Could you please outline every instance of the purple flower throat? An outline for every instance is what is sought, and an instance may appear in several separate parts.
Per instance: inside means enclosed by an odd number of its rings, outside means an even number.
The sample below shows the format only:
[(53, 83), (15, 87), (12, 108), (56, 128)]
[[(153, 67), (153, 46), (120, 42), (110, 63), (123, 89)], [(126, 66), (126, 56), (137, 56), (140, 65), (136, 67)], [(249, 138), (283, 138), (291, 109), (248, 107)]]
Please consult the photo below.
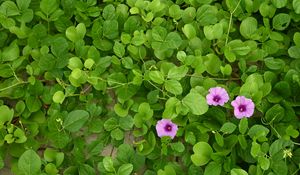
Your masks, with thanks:
[(168, 124), (164, 127), (165, 131), (169, 132), (172, 131), (172, 126)]
[(246, 105), (239, 105), (238, 109), (241, 113), (242, 112), (246, 111)]
[(221, 98), (219, 95), (217, 95), (213, 97), (213, 101), (218, 102), (222, 99)]

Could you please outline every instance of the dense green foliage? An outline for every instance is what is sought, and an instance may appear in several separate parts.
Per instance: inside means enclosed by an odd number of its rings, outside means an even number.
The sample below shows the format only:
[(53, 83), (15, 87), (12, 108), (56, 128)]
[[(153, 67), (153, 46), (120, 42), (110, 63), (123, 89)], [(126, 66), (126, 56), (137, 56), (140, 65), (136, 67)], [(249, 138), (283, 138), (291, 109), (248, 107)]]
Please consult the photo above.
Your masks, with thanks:
[[(192, 175), (293, 175), (298, 174), (300, 166), (299, 132), (300, 98), (300, 0), (116, 0), (20, 0), (0, 0), (0, 169), (7, 169), (17, 175), (35, 175), (46, 174), (83, 175), (106, 174), (128, 175), (132, 174), (159, 175), (187, 174)], [(226, 89), (232, 102), (238, 95), (252, 99), (255, 104), (255, 112), (251, 118), (237, 119), (233, 113), (233, 108), (228, 102), (223, 106), (209, 106), (205, 98), (210, 88), (218, 86)], [(158, 137), (155, 127), (158, 120), (163, 118), (170, 119), (178, 125), (178, 132), (174, 139), (167, 137)]]

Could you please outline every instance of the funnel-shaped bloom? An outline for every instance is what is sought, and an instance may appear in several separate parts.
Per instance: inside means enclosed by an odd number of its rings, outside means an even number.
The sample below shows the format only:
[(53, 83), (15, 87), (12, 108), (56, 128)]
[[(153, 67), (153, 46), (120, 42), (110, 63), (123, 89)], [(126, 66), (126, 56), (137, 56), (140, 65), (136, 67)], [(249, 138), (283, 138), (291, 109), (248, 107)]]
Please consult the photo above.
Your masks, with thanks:
[(158, 135), (160, 137), (166, 136), (170, 136), (173, 139), (174, 138), (176, 134), (178, 129), (177, 125), (172, 122), (171, 120), (167, 119), (163, 119), (159, 121), (158, 121), (156, 125), (157, 136)]
[(227, 101), (228, 103), (229, 97), (229, 96), (227, 92), (224, 88), (219, 87), (209, 88), (209, 93), (206, 97), (207, 103), (208, 105), (219, 106), (217, 105), (223, 106)]
[(252, 116), (253, 115), (255, 106), (252, 100), (247, 98), (243, 96), (237, 96), (235, 100), (231, 102), (231, 104), (234, 108), (234, 114), (236, 118), (240, 119), (244, 117), (248, 117), (248, 118)]

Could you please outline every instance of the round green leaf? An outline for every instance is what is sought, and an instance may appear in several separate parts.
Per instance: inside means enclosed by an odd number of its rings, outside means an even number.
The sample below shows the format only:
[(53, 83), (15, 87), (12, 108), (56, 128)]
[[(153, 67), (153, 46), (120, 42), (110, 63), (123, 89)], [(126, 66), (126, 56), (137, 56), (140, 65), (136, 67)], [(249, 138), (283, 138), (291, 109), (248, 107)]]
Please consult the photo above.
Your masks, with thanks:
[(296, 14), (300, 14), (300, 0), (293, 0), (293, 7), (295, 11)]
[(14, 112), (11, 108), (10, 110), (9, 107), (5, 105), (1, 105), (3, 106), (0, 106), (0, 128), (2, 128), (4, 123), (6, 122), (10, 122), (13, 118)]
[(183, 28), (182, 29), (183, 32), (188, 39), (191, 39), (195, 37), (196, 35), (196, 30), (192, 24), (185, 24)]
[(163, 84), (165, 80), (164, 81), (164, 76), (162, 72), (158, 71), (150, 71), (149, 74), (150, 79), (154, 82), (158, 84)]
[(281, 31), (285, 29), (289, 26), (291, 19), (291, 18), (288, 14), (282, 13), (280, 13), (275, 16), (274, 17), (272, 22), (273, 26), (274, 29), (279, 30)]
[(213, 152), (212, 148), (211, 147), (208, 143), (204, 142), (199, 142), (193, 146), (193, 149), (194, 153), (191, 157), (192, 162), (197, 166), (201, 166), (206, 164), (210, 161), (211, 157), (210, 157)]
[(189, 107), (190, 112), (195, 115), (201, 115), (207, 112), (208, 108), (208, 106), (206, 100), (203, 96), (196, 92), (192, 90), (190, 93), (185, 96), (182, 100), (183, 105), (185, 105), (188, 109)]
[(129, 164), (124, 164), (119, 167), (118, 171), (118, 175), (130, 175), (133, 170), (133, 165), (128, 163)]
[(248, 17), (244, 19), (241, 23), (240, 28), (240, 32), (243, 37), (247, 39), (252, 39), (253, 35), (257, 30), (257, 20), (253, 17)]
[(75, 132), (81, 129), (84, 124), (85, 124), (89, 117), (89, 113), (87, 111), (81, 110), (75, 110), (71, 112), (70, 112), (66, 118), (65, 119), (63, 125), (63, 127), (67, 130), (71, 132)]
[(55, 92), (56, 93), (52, 96), (54, 97), (52, 98), (55, 103), (59, 103), (62, 104), (65, 98), (65, 96), (64, 92), (60, 91), (59, 91)]
[(183, 90), (181, 85), (179, 81), (175, 80), (166, 80), (164, 85), (167, 91), (175, 95), (179, 95), (181, 94)]

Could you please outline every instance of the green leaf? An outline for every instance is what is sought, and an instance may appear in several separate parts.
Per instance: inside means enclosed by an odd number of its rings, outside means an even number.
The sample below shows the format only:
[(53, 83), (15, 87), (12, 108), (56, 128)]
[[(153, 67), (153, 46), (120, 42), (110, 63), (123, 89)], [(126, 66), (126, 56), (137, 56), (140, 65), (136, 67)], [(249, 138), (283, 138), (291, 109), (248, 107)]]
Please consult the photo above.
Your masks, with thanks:
[(288, 53), (290, 57), (298, 59), (300, 58), (300, 46), (292, 46), (288, 49)]
[(23, 143), (27, 141), (27, 138), (24, 132), (24, 131), (19, 128), (17, 128), (14, 132), (14, 136), (16, 139), (15, 138), (15, 143)]
[(213, 152), (212, 148), (211, 147), (208, 143), (204, 142), (199, 142), (193, 146), (193, 149), (194, 153), (191, 157), (192, 162), (197, 166), (201, 166), (206, 164), (210, 161), (211, 157), (210, 157)]
[(196, 30), (192, 24), (185, 24), (183, 28), (182, 29), (183, 32), (188, 39), (192, 39), (192, 38), (196, 37)]
[(124, 56), (125, 52), (125, 48), (123, 44), (118, 42), (115, 42), (113, 49), (114, 53), (119, 57), (122, 58)]
[(111, 157), (104, 157), (103, 161), (103, 165), (106, 171), (111, 172), (115, 172), (115, 167), (114, 169), (113, 161)]
[(129, 164), (124, 164), (119, 167), (117, 174), (120, 175), (130, 175), (133, 170), (133, 165), (128, 163)]
[(248, 17), (244, 19), (241, 23), (240, 28), (240, 32), (243, 37), (247, 39), (253, 39), (253, 35), (256, 33), (257, 29), (257, 20), (253, 17)]
[(29, 7), (31, 0), (16, 0), (17, 5), (20, 10), (25, 10)]
[(269, 129), (261, 125), (256, 124), (254, 125), (249, 129), (248, 134), (252, 139), (259, 138), (263, 138), (263, 140), (268, 133), (269, 133)]
[(1, 9), (6, 16), (12, 16), (19, 15), (20, 13), (18, 8), (14, 2), (12, 1), (4, 1), (1, 5)]
[(282, 120), (284, 118), (285, 114), (285, 109), (279, 104), (277, 104), (275, 105), (268, 110), (265, 115), (265, 118), (267, 122), (278, 122)]
[(188, 109), (189, 107), (190, 112), (195, 115), (201, 115), (207, 112), (208, 108), (208, 106), (206, 100), (203, 96), (196, 92), (192, 90), (191, 91), (191, 92), (185, 96), (182, 100), (183, 105), (185, 105)]
[(206, 70), (207, 72), (212, 75), (216, 75), (220, 70), (221, 62), (219, 58), (219, 57), (214, 54), (209, 54), (204, 57), (203, 56), (204, 62), (204, 66), (205, 64)]
[(116, 18), (116, 16), (115, 7), (111, 4), (107, 5), (106, 5), (103, 10), (103, 14), (102, 15), (105, 20), (112, 20)]
[(55, 103), (59, 103), (62, 104), (65, 98), (65, 96), (64, 92), (60, 91), (59, 91), (55, 92), (56, 93), (52, 96), (54, 97), (52, 98)]
[(177, 142), (175, 143), (171, 143), (171, 146), (172, 150), (173, 150), (180, 153), (183, 152), (184, 152), (185, 148), (184, 144), (181, 142)]
[(240, 145), (243, 150), (245, 150), (247, 148), (248, 144), (246, 140), (245, 136), (240, 134), (239, 136), (238, 134), (238, 140)]
[(175, 4), (174, 4), (170, 6), (169, 11), (169, 15), (173, 18), (177, 20), (181, 18), (182, 14), (181, 10), (179, 5)]
[(196, 18), (200, 25), (202, 26), (206, 26), (211, 24), (215, 24), (218, 20), (217, 18), (218, 8), (215, 6), (205, 4), (205, 5), (200, 6), (197, 11)]
[(272, 0), (272, 4), (277, 8), (281, 8), (285, 6), (286, 6), (287, 2), (287, 0)]
[(296, 45), (296, 46), (300, 46), (300, 32), (295, 32), (293, 38), (293, 40)]
[(177, 32), (172, 32), (168, 33), (168, 34), (165, 39), (165, 43), (168, 48), (173, 49), (178, 49), (181, 44), (182, 44), (182, 40), (180, 36)]
[(105, 121), (104, 126), (105, 130), (110, 131), (118, 127), (118, 121), (114, 118), (109, 118), (109, 119)]
[(23, 172), (26, 175), (35, 175), (39, 173), (40, 172), (41, 164), (41, 160), (37, 153), (35, 151), (31, 150), (27, 150), (21, 155), (18, 161), (18, 165), (19, 171)]
[(9, 107), (5, 105), (1, 105), (3, 106), (0, 106), (0, 127), (1, 129), (6, 122), (10, 123), (13, 118), (14, 114), (14, 112), (11, 108), (10, 110)]
[(187, 69), (189, 68), (185, 66), (181, 66), (179, 67), (175, 66), (173, 67), (169, 70), (167, 78), (171, 79), (180, 80), (186, 75), (189, 69)]
[(92, 68), (95, 63), (95, 61), (93, 59), (89, 58), (87, 59), (86, 59), (84, 63), (84, 67), (88, 69), (92, 69)]
[(132, 117), (131, 116), (127, 116), (127, 117), (120, 118), (119, 122), (119, 126), (123, 129), (125, 130), (129, 130), (132, 129), (133, 125), (134, 125), (134, 121)]
[(65, 33), (66, 33), (66, 37), (70, 40), (75, 43), (76, 42), (83, 39), (86, 33), (86, 28), (84, 23), (79, 23), (76, 27), (72, 26), (68, 27)]
[(205, 168), (204, 175), (220, 175), (221, 173), (222, 168), (222, 164), (218, 163), (213, 161), (214, 162), (210, 162)]
[[(17, 59), (18, 57), (19, 59), (20, 52), (19, 48), (15, 40), (14, 42), (13, 42), (7, 47), (3, 48), (1, 57), (2, 59), (2, 61), (12, 61)], [(8, 2), (7, 0), (6, 2)]]
[(248, 175), (248, 174), (245, 170), (241, 169), (234, 168), (234, 170), (233, 168), (230, 172), (230, 175)]
[(166, 90), (171, 93), (175, 95), (180, 95), (183, 91), (182, 87), (179, 81), (175, 80), (166, 80), (164, 84)]
[(255, 158), (259, 156), (260, 156), (261, 152), (261, 146), (255, 141), (253, 141), (252, 144), (251, 148), (251, 152), (250, 152), (253, 157)]
[(204, 26), (204, 31), (205, 37), (209, 40), (220, 39), (223, 35), (223, 27), (221, 23), (218, 23), (214, 25)]
[(0, 67), (0, 77), (7, 78), (13, 76), (13, 72), (11, 66), (8, 64), (1, 64)]
[(40, 100), (39, 101), (38, 97), (32, 96), (28, 96), (25, 100), (25, 101), (27, 107), (30, 112), (35, 112), (39, 110), (42, 106), (42, 104)]
[(287, 135), (291, 136), (293, 138), (297, 138), (299, 136), (299, 132), (295, 129), (294, 129), (292, 125), (289, 125), (286, 129), (285, 131)]
[(275, 16), (274, 17), (272, 22), (273, 26), (274, 29), (279, 30), (281, 31), (285, 29), (289, 26), (291, 19), (291, 18), (288, 14), (282, 13), (280, 13)]
[(110, 39), (114, 39), (118, 37), (119, 34), (118, 27), (119, 29), (118, 22), (117, 20), (106, 20), (105, 22), (104, 20), (103, 27), (103, 34), (106, 38)]
[(59, 172), (56, 167), (53, 163), (48, 163), (45, 167), (45, 172), (49, 174), (57, 174)]
[(285, 64), (285, 62), (281, 59), (275, 59), (272, 57), (267, 57), (269, 58), (265, 58), (264, 61), (267, 67), (272, 70), (280, 70), (284, 68)]
[(89, 113), (87, 111), (81, 110), (75, 110), (71, 112), (70, 112), (66, 118), (65, 119), (63, 125), (63, 127), (67, 130), (71, 132), (75, 132), (80, 130), (87, 121), (89, 117)]
[(276, 83), (273, 89), (280, 95), (284, 98), (287, 98), (292, 95), (290, 85), (288, 82), (284, 81), (280, 81)]
[(242, 118), (239, 123), (239, 130), (241, 134), (245, 134), (248, 128), (248, 119), (246, 118)]
[(117, 128), (111, 131), (111, 137), (117, 140), (122, 140), (124, 137), (124, 133), (121, 129)]
[(69, 60), (68, 64), (68, 68), (72, 70), (77, 69), (75, 68), (82, 69), (83, 68), (83, 64), (80, 58), (78, 57), (71, 57)]
[(215, 139), (218, 145), (220, 145), (222, 148), (224, 145), (224, 139), (222, 135), (218, 132), (216, 132), (215, 135)]
[(270, 165), (270, 160), (266, 157), (261, 156), (261, 157), (258, 158), (258, 163), (263, 170), (265, 170), (265, 171), (269, 169)]
[(295, 11), (296, 14), (300, 14), (300, 0), (293, 0), (293, 7)]
[(236, 125), (230, 122), (225, 122), (227, 123), (224, 123), (220, 130), (222, 132), (225, 134), (230, 134), (234, 132), (237, 127)]
[(2, 156), (0, 156), (0, 169), (2, 169), (4, 167), (5, 163)]
[(56, 0), (41, 0), (40, 4), (40, 8), (42, 11), (43, 12), (44, 12), (46, 16), (50, 16), (50, 14), (51, 14), (58, 9), (59, 5)]
[(228, 76), (230, 76), (232, 72), (232, 66), (231, 68), (230, 64), (226, 64), (223, 68), (223, 66), (220, 67), (220, 69), (223, 75)]
[(164, 76), (162, 72), (158, 71), (150, 71), (149, 74), (150, 79), (154, 82), (158, 84), (163, 84), (165, 80), (164, 81)]

